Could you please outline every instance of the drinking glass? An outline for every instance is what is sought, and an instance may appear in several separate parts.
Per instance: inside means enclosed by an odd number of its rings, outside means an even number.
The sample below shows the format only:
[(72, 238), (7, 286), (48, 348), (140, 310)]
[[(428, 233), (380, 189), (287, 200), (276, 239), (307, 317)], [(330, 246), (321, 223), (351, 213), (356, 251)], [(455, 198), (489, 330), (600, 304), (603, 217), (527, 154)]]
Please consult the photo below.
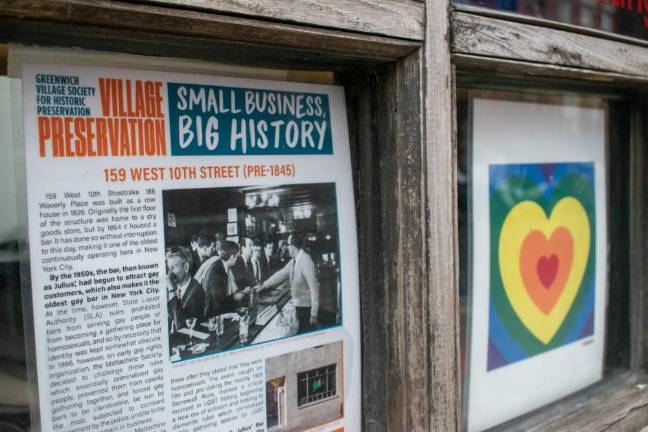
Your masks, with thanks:
[(240, 343), (246, 345), (249, 341), (249, 316), (246, 312), (246, 314), (241, 316), (239, 320), (239, 337)]
[(217, 337), (219, 337), (223, 335), (224, 331), (224, 317), (220, 315), (216, 317), (215, 324), (215, 333)]
[(197, 318), (193, 317), (194, 318), (187, 318), (185, 323), (189, 329), (189, 342), (190, 346), (192, 344), (193, 330), (196, 324)]

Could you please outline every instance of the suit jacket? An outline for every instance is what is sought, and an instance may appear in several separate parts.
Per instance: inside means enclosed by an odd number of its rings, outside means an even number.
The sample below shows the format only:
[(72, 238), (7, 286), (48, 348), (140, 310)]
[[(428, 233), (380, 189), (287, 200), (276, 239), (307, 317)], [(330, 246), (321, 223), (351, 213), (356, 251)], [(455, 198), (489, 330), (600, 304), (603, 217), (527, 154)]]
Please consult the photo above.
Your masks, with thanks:
[(255, 284), (255, 280), (253, 268), (251, 260), (246, 264), (244, 259), (239, 255), (234, 265), (231, 270), (234, 276), (236, 283), (237, 287), (241, 290), (246, 288)]
[(261, 264), (261, 268), (262, 280), (265, 280), (276, 272), (283, 267), (280, 261), (278, 256), (273, 255), (268, 258), (265, 254), (260, 260)]
[[(251, 260), (251, 264), (253, 272), (254, 282), (256, 284), (261, 282), (267, 279), (268, 275), (267, 266), (264, 266), (264, 259), (262, 255), (257, 261), (253, 257)], [(257, 269), (258, 266), (258, 271)]]
[(204, 261), (200, 266), (194, 275), (194, 277), (203, 288), (206, 293), (206, 287), (204, 283), (205, 279), (216, 262), (220, 260), (220, 258), (216, 256), (212, 256)]
[[(235, 282), (230, 282), (229, 277), (222, 260), (218, 259), (213, 264), (206, 272), (203, 281), (203, 287), (206, 293), (206, 298), (204, 312), (204, 317), (212, 317), (235, 309), (236, 305), (229, 291), (230, 284)], [(233, 291), (237, 287), (232, 287)]]
[(314, 264), (309, 254), (301, 250), (295, 258), (290, 260), (285, 266), (274, 274), (264, 283), (264, 287), (274, 286), (286, 281), (290, 281), (291, 296), (296, 307), (311, 307), (311, 316), (317, 317), (319, 308), (319, 284), (317, 280), (315, 268)]
[(191, 271), (192, 276), (195, 275), (201, 264), (201, 260), (199, 255), (197, 251), (191, 251), (192, 256)]
[(203, 318), (203, 314), (205, 302), (205, 295), (201, 286), (195, 279), (191, 278), (189, 285), (180, 300), (176, 295), (168, 301), (168, 309), (171, 319), (175, 321), (178, 329), (186, 326), (185, 320), (188, 318), (195, 317), (199, 323)]

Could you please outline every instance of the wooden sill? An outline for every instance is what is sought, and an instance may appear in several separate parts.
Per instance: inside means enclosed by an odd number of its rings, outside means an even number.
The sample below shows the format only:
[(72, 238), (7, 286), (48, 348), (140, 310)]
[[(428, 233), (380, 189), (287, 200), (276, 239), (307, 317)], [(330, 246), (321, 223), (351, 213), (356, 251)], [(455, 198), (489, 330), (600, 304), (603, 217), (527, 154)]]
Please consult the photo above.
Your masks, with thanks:
[(491, 430), (508, 432), (517, 431), (550, 432), (559, 431), (565, 432), (576, 431), (600, 432), (607, 431), (639, 431), (644, 426), (648, 425), (648, 375), (641, 372), (626, 372), (614, 373), (603, 381), (591, 386), (580, 392), (568, 397), (564, 398), (523, 417), (508, 422)]

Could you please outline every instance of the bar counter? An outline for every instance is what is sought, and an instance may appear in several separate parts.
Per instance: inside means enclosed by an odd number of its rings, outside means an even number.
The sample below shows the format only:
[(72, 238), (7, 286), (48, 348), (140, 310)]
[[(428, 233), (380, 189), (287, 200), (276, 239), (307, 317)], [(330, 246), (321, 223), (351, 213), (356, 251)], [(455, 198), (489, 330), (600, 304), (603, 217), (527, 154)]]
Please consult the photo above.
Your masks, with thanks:
[[(248, 343), (241, 343), (239, 325), (241, 317), (236, 309), (223, 314), (223, 335), (217, 335), (215, 331), (208, 331), (208, 317), (196, 324), (192, 332), (194, 336), (190, 340), (189, 331), (186, 327), (170, 335), (170, 350), (171, 362), (176, 362), (210, 354), (218, 353), (294, 335), (298, 330), (291, 299), (289, 283), (285, 283), (277, 288), (264, 290), (258, 293), (253, 305), (248, 311), (249, 318), (248, 337)], [(267, 310), (270, 310), (263, 323), (257, 323), (257, 318)], [(281, 320), (281, 311), (287, 310), (286, 315), (288, 319)], [(242, 304), (249, 305), (249, 297), (245, 296)], [(201, 333), (208, 336), (203, 339), (196, 336)], [(273, 306), (277, 309), (272, 310)]]

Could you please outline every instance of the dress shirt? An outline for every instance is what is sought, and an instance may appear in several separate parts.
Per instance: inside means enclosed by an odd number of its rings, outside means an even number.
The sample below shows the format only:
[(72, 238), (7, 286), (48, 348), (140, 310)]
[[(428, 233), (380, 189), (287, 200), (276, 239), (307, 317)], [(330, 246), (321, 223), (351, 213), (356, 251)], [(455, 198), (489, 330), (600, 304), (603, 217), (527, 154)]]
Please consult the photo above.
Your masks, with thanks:
[(177, 293), (179, 300), (183, 300), (182, 299), (185, 293), (191, 282), (192, 277), (188, 277), (186, 282), (183, 284), (178, 284), (177, 287)]

